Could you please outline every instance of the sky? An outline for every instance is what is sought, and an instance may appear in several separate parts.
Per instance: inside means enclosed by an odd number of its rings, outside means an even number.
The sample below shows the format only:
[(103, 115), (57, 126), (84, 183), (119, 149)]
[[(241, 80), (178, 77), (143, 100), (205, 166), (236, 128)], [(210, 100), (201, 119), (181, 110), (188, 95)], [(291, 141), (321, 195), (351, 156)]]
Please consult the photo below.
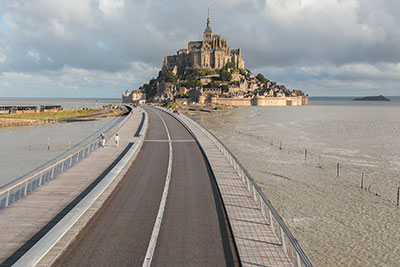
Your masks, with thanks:
[(189, 41), (201, 40), (206, 24), (208, 4), (211, 10), (211, 26), (214, 33), (222, 35), (233, 49), (240, 48), (247, 68), (291, 89), (299, 89), (312, 96), (400, 95), (400, 2), (396, 0), (218, 0), (211, 1), (169, 0), (0, 0), (0, 97), (120, 97), (123, 91), (135, 89), (158, 75), (164, 56), (176, 54), (177, 49), (186, 48)]

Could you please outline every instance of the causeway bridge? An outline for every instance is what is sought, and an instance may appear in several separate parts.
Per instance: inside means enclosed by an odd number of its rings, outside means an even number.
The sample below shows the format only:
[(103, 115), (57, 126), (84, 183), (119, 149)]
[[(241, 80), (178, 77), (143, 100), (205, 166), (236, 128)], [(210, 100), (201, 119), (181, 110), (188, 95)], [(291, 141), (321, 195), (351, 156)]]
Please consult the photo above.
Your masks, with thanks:
[(108, 133), (109, 138), (118, 133), (121, 139), (119, 147), (115, 146), (113, 138), (109, 139), (103, 149), (96, 140), (77, 152), (34, 175), (0, 190), (0, 266), (313, 266), (311, 261), (269, 201), (233, 154), (212, 134), (186, 116), (171, 113), (166, 110), (149, 106), (133, 109), (121, 123)]

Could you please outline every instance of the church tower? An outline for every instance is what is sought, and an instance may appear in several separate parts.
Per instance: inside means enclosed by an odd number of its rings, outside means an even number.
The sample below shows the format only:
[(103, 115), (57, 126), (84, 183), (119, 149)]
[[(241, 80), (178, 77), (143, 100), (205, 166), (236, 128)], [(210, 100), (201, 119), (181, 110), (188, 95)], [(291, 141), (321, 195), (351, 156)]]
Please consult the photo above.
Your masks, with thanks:
[(212, 32), (210, 24), (210, 8), (208, 8), (208, 14), (207, 21), (207, 25), (203, 34), (203, 37), (204, 41), (208, 41), (207, 42), (212, 40), (213, 33)]

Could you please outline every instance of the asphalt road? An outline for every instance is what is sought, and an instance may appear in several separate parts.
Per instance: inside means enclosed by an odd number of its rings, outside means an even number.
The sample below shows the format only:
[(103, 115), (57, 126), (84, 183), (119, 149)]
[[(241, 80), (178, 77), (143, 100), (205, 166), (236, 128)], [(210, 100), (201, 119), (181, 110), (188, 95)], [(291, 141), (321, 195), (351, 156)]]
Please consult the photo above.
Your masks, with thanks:
[(102, 208), (85, 228), (76, 240), (58, 260), (55, 266), (142, 266), (158, 211), (167, 173), (169, 154), (168, 140), (166, 130), (160, 117), (156, 113), (163, 117), (170, 132), (173, 150), (172, 175), (164, 214), (151, 266), (239, 266), (238, 259), (214, 179), (197, 144), (183, 126), (171, 116), (155, 109), (146, 108), (149, 118), (149, 127), (141, 151), (121, 182)]

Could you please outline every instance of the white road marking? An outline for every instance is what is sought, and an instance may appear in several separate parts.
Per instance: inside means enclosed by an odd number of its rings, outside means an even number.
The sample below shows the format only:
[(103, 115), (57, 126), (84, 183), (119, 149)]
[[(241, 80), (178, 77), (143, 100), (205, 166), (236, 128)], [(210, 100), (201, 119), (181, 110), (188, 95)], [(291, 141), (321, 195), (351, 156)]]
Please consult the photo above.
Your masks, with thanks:
[(175, 143), (184, 142), (195, 142), (195, 140), (144, 140), (144, 142), (169, 142), (173, 143), (177, 142)]
[(167, 174), (163, 193), (156, 219), (150, 240), (144, 260), (142, 267), (150, 267), (151, 265), (160, 229), (164, 213), (169, 187), (171, 177), (172, 167), (173, 155), (172, 144), (170, 135), (169, 130), (166, 124), (164, 119), (157, 113), (156, 113), (161, 119), (166, 129), (169, 145), (169, 160)]

